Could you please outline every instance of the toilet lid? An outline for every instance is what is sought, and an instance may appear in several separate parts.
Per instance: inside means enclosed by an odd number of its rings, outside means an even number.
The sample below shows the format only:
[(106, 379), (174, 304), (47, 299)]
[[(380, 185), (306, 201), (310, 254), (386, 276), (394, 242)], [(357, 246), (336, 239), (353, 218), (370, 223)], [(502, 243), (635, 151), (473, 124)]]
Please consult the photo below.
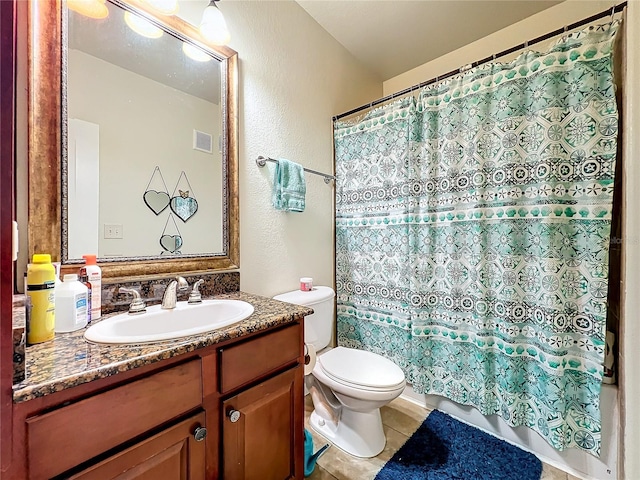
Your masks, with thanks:
[(405, 379), (403, 371), (393, 362), (379, 355), (367, 351), (341, 347), (336, 347), (318, 357), (318, 362), (326, 375), (338, 382), (344, 382), (355, 385), (372, 388), (388, 388), (395, 387), (403, 383)]

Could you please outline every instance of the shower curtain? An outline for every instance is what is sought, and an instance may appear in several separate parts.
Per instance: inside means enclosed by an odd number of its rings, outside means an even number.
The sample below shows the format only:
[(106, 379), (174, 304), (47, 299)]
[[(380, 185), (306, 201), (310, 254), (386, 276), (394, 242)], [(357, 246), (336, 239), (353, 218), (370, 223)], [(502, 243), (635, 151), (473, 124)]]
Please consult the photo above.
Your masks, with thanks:
[(603, 368), (610, 233), (618, 121), (612, 70), (612, 47), (618, 21), (564, 36), (546, 52), (525, 52), (511, 63), (489, 63), (422, 90), (417, 100), (406, 98), (372, 111), (359, 121), (335, 123), (336, 197), (336, 274), (339, 344), (380, 353), (400, 365), (416, 392), (443, 395), (461, 404), (472, 405), (486, 415), (498, 414), (511, 426), (525, 425), (535, 430), (559, 451), (573, 446), (599, 456), (601, 442), (599, 400)]

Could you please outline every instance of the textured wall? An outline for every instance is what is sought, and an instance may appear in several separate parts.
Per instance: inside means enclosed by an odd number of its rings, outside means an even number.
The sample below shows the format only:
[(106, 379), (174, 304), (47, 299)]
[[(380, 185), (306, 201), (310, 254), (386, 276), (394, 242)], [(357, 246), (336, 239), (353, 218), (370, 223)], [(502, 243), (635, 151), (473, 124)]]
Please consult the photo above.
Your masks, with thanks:
[(320, 176), (307, 175), (306, 211), (302, 213), (286, 213), (274, 210), (271, 203), (274, 164), (259, 169), (254, 160), (260, 155), (293, 160), (315, 170), (329, 173), (333, 172), (332, 141), (332, 116), (382, 96), (382, 84), (377, 78), (356, 63), (355, 59), (293, 1), (227, 1), (219, 3), (232, 35), (230, 46), (239, 52), (239, 112), (240, 224), (241, 290), (271, 296), (297, 287), (300, 276), (312, 276), (316, 284), (332, 286), (334, 281), (333, 185), (326, 185)]

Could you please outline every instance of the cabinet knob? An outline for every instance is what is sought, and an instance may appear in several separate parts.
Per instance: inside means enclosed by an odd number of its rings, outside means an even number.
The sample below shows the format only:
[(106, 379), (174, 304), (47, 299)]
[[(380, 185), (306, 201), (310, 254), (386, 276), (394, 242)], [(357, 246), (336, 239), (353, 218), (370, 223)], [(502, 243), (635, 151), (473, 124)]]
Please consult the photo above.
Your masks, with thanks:
[(197, 427), (196, 427), (193, 434), (195, 439), (195, 440), (199, 442), (204, 440), (206, 438), (207, 434), (207, 430), (205, 427), (199, 426)]
[(227, 415), (232, 423), (233, 423), (237, 422), (240, 418), (241, 414), (239, 411), (232, 409), (230, 409), (227, 413)]

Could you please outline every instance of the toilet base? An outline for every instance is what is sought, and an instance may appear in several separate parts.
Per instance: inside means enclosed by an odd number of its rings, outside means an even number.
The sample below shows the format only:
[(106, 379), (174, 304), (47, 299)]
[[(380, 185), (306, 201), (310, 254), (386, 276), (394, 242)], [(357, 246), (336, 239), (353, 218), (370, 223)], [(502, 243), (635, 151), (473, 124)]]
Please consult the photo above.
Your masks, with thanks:
[(310, 417), (310, 424), (313, 429), (343, 451), (357, 457), (369, 458), (377, 455), (384, 449), (386, 442), (379, 409), (363, 412), (355, 411), (342, 407), (340, 419), (337, 425), (330, 421), (326, 421), (314, 410)]

